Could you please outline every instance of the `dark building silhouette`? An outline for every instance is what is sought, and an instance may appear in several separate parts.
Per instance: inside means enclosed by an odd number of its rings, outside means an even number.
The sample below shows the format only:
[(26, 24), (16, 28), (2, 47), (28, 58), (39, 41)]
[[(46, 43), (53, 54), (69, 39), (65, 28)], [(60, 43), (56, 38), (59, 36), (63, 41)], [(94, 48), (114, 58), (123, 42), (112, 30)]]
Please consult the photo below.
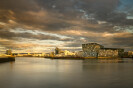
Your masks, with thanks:
[(60, 54), (61, 52), (61, 48), (60, 50), (57, 46), (55, 49), (55, 54)]

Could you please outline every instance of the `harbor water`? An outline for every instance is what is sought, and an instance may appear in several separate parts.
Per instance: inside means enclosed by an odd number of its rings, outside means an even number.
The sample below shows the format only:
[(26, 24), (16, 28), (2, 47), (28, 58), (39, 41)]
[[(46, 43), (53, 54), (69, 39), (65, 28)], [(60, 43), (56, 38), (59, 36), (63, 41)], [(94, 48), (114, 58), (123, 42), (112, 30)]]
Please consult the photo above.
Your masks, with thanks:
[(133, 88), (133, 59), (129, 59), (125, 58), (121, 60), (96, 60), (72, 60), (54, 59), (50, 59), (35, 57), (16, 57), (16, 61), (12, 62), (0, 63), (0, 88)]

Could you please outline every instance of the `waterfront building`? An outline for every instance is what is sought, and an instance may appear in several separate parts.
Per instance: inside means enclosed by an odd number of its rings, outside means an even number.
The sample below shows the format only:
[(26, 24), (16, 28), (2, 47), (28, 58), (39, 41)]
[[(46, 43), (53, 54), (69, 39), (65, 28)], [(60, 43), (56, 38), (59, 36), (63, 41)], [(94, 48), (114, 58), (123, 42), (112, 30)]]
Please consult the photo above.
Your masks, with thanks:
[(71, 52), (67, 50), (65, 50), (64, 53), (65, 56), (74, 56), (76, 54), (73, 52)]
[(44, 57), (50, 57), (50, 54), (52, 53), (46, 53), (45, 52)]
[(8, 55), (12, 55), (12, 50), (8, 49), (10, 50), (6, 50), (6, 54)]
[(82, 44), (82, 48), (83, 52), (84, 52), (82, 56), (85, 57), (122, 57), (124, 53), (124, 49), (116, 48), (103, 48), (105, 47), (101, 45), (96, 43), (89, 43), (87, 44)]
[(132, 51), (128, 51), (128, 56), (132, 56), (133, 54), (133, 52)]
[(84, 52), (82, 51), (78, 51), (77, 53), (76, 51), (76, 56), (79, 57), (84, 57)]
[(128, 52), (124, 52), (123, 57), (128, 57)]
[(75, 56), (76, 55), (75, 52), (71, 52), (67, 50), (63, 50), (65, 51), (61, 51), (58, 55), (57, 53), (56, 56), (61, 57), (71, 56)]
[(61, 48), (60, 50), (57, 46), (55, 49), (55, 54), (60, 54), (61, 52)]
[(127, 51), (129, 52), (124, 52), (123, 58), (124, 57), (126, 58), (133, 57), (133, 52), (131, 51)]
[(114, 48), (103, 48), (99, 50), (98, 57), (122, 57), (124, 52), (124, 49)]
[(50, 55), (50, 57), (54, 57), (55, 56), (54, 52), (51, 52)]
[(86, 44), (82, 44), (82, 49), (84, 53), (84, 55), (82, 56), (87, 57), (98, 57), (98, 53), (101, 48), (103, 48), (105, 47), (101, 45), (96, 43), (88, 43)]

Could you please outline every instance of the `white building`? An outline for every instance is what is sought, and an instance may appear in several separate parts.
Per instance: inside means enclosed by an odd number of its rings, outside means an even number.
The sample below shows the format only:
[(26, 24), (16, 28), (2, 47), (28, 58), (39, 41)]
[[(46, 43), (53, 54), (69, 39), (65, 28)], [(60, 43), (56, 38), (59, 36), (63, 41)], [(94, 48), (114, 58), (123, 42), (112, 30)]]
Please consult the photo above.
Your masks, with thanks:
[(71, 52), (67, 50), (62, 51), (60, 54), (55, 55), (60, 57), (63, 56), (61, 57), (68, 56), (75, 56), (76, 55), (75, 52)]

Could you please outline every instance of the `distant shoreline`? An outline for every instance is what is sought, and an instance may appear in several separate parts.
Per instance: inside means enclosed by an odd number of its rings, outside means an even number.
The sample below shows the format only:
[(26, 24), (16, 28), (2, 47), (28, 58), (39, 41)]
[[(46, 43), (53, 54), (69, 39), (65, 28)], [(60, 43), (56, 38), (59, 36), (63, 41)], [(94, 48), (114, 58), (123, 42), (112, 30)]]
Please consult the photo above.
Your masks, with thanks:
[(44, 57), (44, 58), (57, 59), (76, 59), (74, 60), (81, 59), (81, 60), (88, 59), (123, 59), (120, 57)]

